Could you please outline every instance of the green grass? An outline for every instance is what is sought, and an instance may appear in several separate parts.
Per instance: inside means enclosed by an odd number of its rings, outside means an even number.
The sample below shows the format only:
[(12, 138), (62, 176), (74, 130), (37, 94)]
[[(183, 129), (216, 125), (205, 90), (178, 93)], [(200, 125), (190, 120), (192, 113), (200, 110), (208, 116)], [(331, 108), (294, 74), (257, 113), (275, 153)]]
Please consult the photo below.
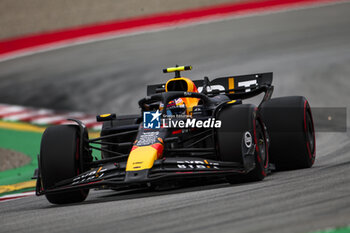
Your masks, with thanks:
[[(0, 129), (0, 148), (11, 149), (11, 150), (20, 152), (26, 155), (31, 158), (30, 163), (21, 167), (0, 172), (0, 185), (8, 185), (31, 180), (35, 170), (38, 166), (37, 157), (40, 151), (40, 145), (42, 133), (34, 132), (23, 131), (4, 129)], [(93, 150), (93, 156), (98, 159), (102, 158), (99, 151)]]
[(20, 152), (30, 157), (31, 159), (30, 163), (21, 167), (0, 172), (0, 185), (4, 185), (13, 184), (30, 180), (33, 175), (34, 171), (37, 167), (37, 154), (39, 154), (41, 137), (42, 134), (40, 133), (21, 131), (2, 129), (0, 129), (0, 147), (2, 148), (9, 149)]
[(348, 227), (334, 228), (332, 228), (324, 230), (317, 231), (315, 232), (311, 232), (314, 233), (350, 233), (350, 226), (346, 226)]

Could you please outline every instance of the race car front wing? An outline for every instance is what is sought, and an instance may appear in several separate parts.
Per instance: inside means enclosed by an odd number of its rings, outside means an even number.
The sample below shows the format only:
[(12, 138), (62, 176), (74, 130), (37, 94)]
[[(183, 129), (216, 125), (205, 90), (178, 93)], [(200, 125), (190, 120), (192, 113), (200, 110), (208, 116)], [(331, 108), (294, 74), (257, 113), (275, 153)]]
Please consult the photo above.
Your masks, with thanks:
[(36, 194), (37, 196), (50, 193), (56, 193), (60, 192), (102, 187), (105, 188), (118, 188), (131, 186), (146, 185), (154, 182), (170, 180), (177, 180), (191, 178), (195, 178), (217, 176), (223, 176), (235, 174), (243, 174), (249, 172), (245, 168), (243, 164), (232, 162), (224, 162), (200, 158), (186, 157), (169, 157), (156, 160), (152, 168), (136, 171), (126, 171), (126, 162), (113, 162), (104, 164), (78, 175), (78, 176), (61, 181), (55, 184), (53, 187), (47, 188), (42, 187), (40, 177), (40, 167), (38, 172)]

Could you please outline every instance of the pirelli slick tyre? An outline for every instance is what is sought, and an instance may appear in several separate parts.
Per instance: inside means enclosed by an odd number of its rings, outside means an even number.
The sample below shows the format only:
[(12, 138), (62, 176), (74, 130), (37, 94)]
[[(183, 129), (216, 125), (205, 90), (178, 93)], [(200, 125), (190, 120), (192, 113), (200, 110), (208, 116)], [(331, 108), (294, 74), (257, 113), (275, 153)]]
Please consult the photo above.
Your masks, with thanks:
[[(43, 189), (45, 190), (54, 186), (58, 182), (75, 176), (81, 173), (80, 168), (82, 167), (80, 163), (79, 142), (80, 144), (79, 129), (77, 125), (60, 125), (58, 126), (52, 126), (47, 128), (43, 134), (41, 143), (40, 154), (40, 173)], [(80, 202), (85, 200), (88, 194), (89, 190), (85, 190), (71, 191), (54, 194), (47, 194), (45, 195), (48, 201), (54, 204), (62, 204)]]
[(217, 119), (221, 120), (222, 124), (221, 128), (217, 130), (217, 139), (219, 150), (219, 156), (223, 161), (236, 162), (243, 164), (242, 145), (242, 139), (248, 131), (251, 138), (252, 136), (252, 145), (256, 145), (254, 152), (254, 160), (255, 166), (248, 174), (227, 176), (228, 183), (231, 183), (257, 181), (263, 180), (266, 176), (268, 172), (269, 157), (268, 152), (267, 134), (263, 123), (255, 106), (250, 104), (243, 104), (241, 105), (234, 105), (228, 106), (222, 110), (220, 112)]
[(262, 104), (261, 109), (261, 113), (268, 130), (269, 136), (271, 141), (269, 153), (270, 153), (270, 161), (275, 164), (277, 169), (282, 170), (309, 168), (314, 164), (316, 147), (315, 132), (311, 110), (308, 102), (305, 97), (299, 96), (292, 96), (288, 97), (274, 98)]

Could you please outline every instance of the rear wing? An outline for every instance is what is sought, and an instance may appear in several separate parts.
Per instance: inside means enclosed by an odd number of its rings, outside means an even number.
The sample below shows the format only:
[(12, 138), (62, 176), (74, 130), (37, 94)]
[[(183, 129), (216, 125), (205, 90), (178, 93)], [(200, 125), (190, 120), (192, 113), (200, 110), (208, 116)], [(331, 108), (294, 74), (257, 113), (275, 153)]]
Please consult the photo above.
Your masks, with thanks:
[[(229, 95), (234, 94), (236, 95), (241, 93), (241, 94), (249, 92), (254, 92), (260, 89), (265, 89), (271, 86), (273, 78), (273, 73), (272, 72), (268, 73), (263, 73), (244, 75), (223, 77), (217, 78), (209, 82), (207, 86), (207, 94), (214, 93), (225, 93)], [(165, 84), (157, 84), (153, 85), (147, 85), (147, 96), (157, 93), (165, 91)], [(202, 92), (205, 80), (196, 80), (192, 82), (194, 82), (199, 92)], [(246, 96), (249, 97), (255, 93), (251, 93), (251, 95), (242, 95), (242, 97)]]

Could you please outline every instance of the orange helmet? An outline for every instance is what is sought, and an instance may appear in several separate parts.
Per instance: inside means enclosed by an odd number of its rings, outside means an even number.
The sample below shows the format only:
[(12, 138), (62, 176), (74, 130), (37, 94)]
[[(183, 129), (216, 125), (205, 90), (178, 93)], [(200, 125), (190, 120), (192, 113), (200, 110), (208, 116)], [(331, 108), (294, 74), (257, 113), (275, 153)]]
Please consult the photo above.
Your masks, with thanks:
[[(198, 93), (198, 92), (197, 88), (193, 81), (188, 78), (184, 77), (181, 77), (180, 72), (180, 71), (184, 71), (191, 70), (193, 66), (175, 66), (177, 67), (172, 67), (164, 69), (163, 70), (164, 74), (165, 73), (175, 72), (175, 77), (167, 81), (165, 85), (165, 92), (172, 91), (195, 92)], [(181, 98), (178, 98), (185, 104), (186, 110), (187, 115), (189, 115), (192, 111), (193, 106), (199, 105), (198, 104), (199, 99), (195, 98), (185, 97)]]
[(193, 81), (185, 77), (178, 77), (180, 78), (175, 78), (168, 80), (165, 86), (165, 90), (166, 92), (171, 91), (177, 91), (192, 92), (196, 92), (198, 93), (197, 87), (195, 85)]
[[(175, 78), (168, 80), (165, 86), (165, 90), (166, 92), (171, 91), (179, 91), (190, 92), (194, 92), (198, 93), (197, 87), (196, 86), (193, 81), (185, 77), (178, 77), (180, 78)], [(182, 97), (184, 98), (179, 98), (184, 103), (186, 110), (186, 114), (189, 115), (192, 111), (193, 106), (194, 106), (198, 105), (198, 101), (200, 101), (196, 98), (191, 98), (185, 97), (187, 98)], [(180, 100), (176, 100), (174, 101), (178, 101)]]

